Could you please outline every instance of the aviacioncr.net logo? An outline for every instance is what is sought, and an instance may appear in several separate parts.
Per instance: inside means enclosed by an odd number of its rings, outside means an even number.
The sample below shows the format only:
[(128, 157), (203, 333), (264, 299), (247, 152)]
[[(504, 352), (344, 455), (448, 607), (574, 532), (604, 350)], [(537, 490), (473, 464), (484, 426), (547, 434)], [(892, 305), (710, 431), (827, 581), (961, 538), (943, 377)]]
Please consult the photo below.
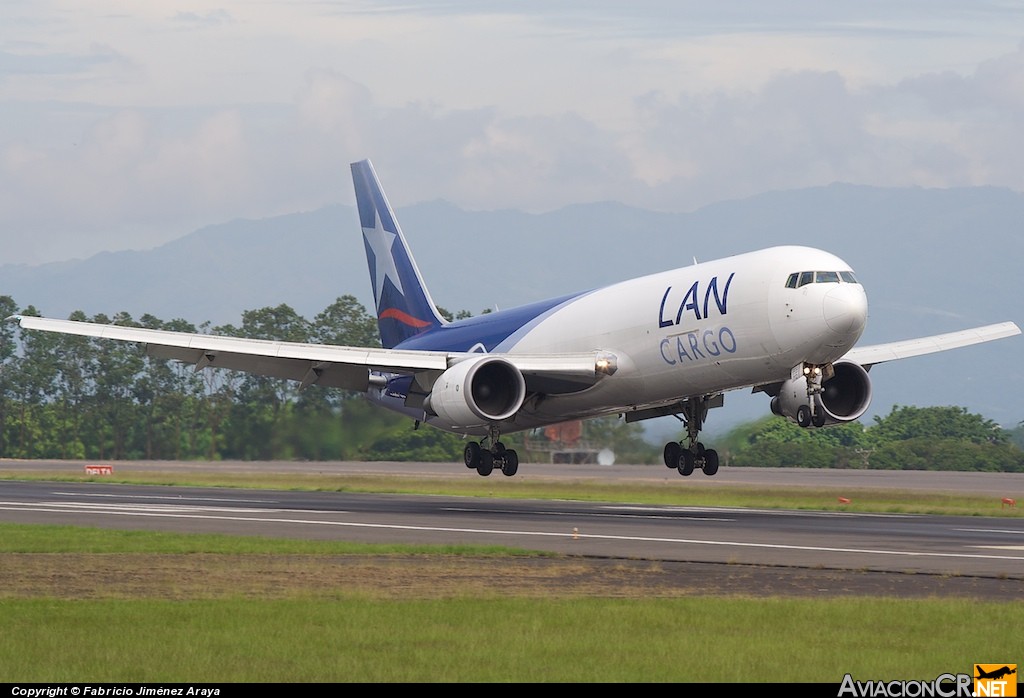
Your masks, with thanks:
[(838, 693), (839, 698), (846, 696), (857, 698), (972, 698), (972, 676), (968, 674), (955, 674), (943, 673), (932, 681), (910, 680), (899, 680), (883, 681), (877, 680), (857, 681), (849, 674), (845, 674)]
[(973, 696), (980, 698), (996, 697), (1001, 698), (1017, 696), (1017, 664), (974, 664), (974, 683)]

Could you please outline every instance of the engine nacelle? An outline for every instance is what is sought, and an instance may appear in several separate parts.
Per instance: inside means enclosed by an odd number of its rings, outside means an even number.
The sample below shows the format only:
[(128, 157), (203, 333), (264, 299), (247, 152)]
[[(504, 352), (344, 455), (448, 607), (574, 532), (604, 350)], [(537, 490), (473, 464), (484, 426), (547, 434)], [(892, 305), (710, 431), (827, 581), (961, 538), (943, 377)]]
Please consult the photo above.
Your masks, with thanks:
[[(867, 372), (861, 365), (851, 362), (837, 362), (833, 364), (834, 375), (822, 384), (823, 391), (815, 396), (815, 411), (819, 416), (818, 424), (824, 426), (844, 423), (856, 420), (863, 415), (870, 405), (872, 394), (872, 385)], [(772, 412), (800, 424), (798, 413), (801, 406), (809, 406), (806, 378), (789, 379), (783, 384), (777, 396), (772, 399), (771, 406)]]
[(526, 397), (526, 384), (522, 373), (510, 362), (502, 358), (483, 356), (462, 361), (449, 368), (438, 378), (424, 404), (425, 411), (436, 416), (454, 428), (465, 428), (500, 422), (513, 416), (521, 407)]

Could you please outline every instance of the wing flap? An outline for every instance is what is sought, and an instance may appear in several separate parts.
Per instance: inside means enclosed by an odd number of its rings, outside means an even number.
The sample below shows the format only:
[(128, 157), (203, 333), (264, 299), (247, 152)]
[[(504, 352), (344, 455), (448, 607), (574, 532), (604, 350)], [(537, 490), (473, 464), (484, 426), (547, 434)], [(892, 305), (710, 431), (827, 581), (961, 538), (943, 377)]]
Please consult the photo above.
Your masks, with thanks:
[(208, 366), (240, 371), (262, 376), (299, 381), (304, 386), (311, 384), (364, 392), (369, 388), (369, 370), (366, 366), (288, 358), (220, 351), (214, 354), (202, 349), (192, 349), (160, 345), (150, 343), (146, 345), (146, 353), (151, 357), (178, 361), (202, 368)]

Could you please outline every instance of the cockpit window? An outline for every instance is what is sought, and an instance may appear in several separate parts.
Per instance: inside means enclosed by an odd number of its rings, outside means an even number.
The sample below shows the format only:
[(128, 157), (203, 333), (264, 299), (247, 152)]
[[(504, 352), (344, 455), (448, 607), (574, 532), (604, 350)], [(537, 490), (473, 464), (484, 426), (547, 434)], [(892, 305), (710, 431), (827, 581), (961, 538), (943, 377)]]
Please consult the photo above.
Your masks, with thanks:
[(791, 273), (788, 277), (786, 283), (786, 288), (799, 288), (808, 284), (817, 283), (846, 283), (859, 284), (852, 271), (842, 271), (838, 272), (834, 271), (805, 271)]

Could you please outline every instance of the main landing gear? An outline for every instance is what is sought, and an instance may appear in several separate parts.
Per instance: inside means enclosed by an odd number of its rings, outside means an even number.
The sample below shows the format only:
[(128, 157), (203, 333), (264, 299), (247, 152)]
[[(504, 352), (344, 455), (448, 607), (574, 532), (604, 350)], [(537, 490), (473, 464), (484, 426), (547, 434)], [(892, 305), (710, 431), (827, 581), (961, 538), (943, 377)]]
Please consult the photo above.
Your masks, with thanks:
[(717, 474), (719, 463), (718, 453), (713, 449), (707, 449), (697, 440), (708, 410), (708, 397), (700, 399), (689, 399), (683, 402), (683, 420), (687, 430), (689, 446), (685, 448), (680, 442), (668, 442), (664, 448), (664, 462), (667, 467), (677, 469), (681, 476), (690, 476), (695, 469), (701, 469), (707, 477)]
[(464, 461), (468, 469), (476, 469), (479, 475), (488, 477), (496, 466), (504, 475), (511, 477), (517, 473), (519, 460), (517, 452), (512, 449), (508, 449), (498, 440), (500, 433), (497, 427), (490, 426), (487, 440), (492, 446), (488, 449), (484, 449), (479, 442), (469, 442), (464, 449)]

